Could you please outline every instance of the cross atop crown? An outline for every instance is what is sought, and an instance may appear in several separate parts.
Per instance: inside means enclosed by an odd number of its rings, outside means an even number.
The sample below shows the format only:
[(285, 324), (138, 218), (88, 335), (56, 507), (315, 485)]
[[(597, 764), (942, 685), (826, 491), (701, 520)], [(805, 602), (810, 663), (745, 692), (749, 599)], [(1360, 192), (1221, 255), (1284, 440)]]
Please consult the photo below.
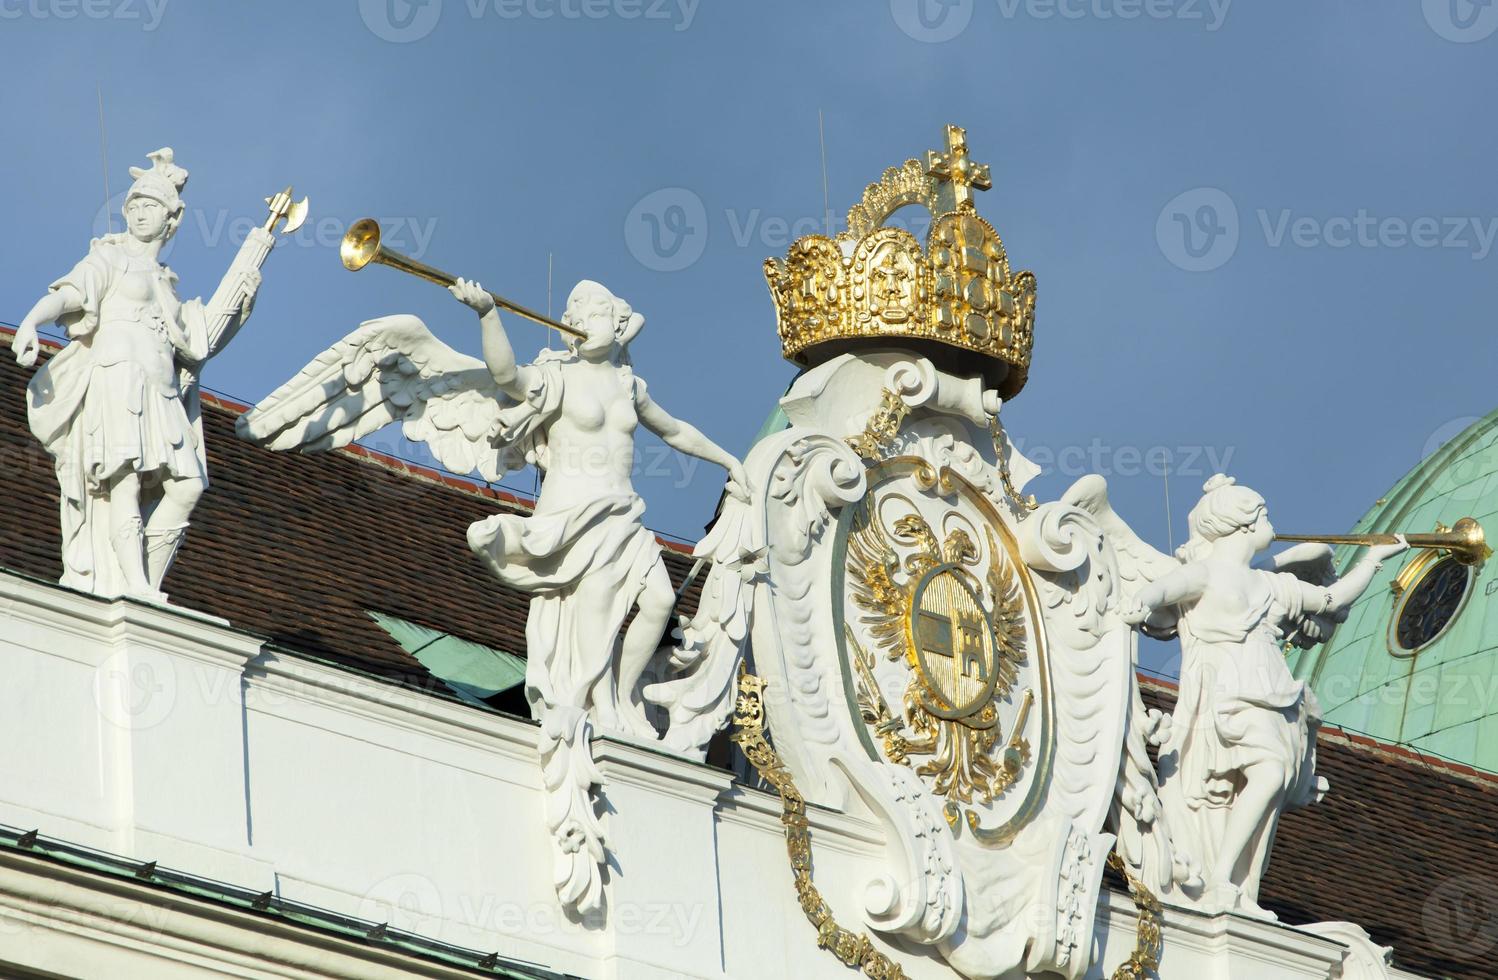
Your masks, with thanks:
[(972, 207), (972, 189), (986, 190), (992, 187), (989, 165), (972, 162), (968, 155), (964, 128), (949, 124), (946, 128), (946, 151), (929, 150), (926, 155), (926, 173), (937, 180), (937, 213)]

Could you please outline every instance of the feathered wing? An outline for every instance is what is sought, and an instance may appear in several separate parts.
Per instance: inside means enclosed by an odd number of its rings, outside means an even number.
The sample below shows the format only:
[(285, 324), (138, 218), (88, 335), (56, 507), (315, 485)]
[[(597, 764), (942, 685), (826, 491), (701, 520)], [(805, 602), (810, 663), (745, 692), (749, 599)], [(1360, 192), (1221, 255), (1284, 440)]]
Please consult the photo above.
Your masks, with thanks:
[[(1117, 558), (1119, 588), (1123, 607), (1131, 605), (1138, 592), (1152, 582), (1180, 568), (1182, 563), (1178, 559), (1158, 551), (1140, 538), (1112, 508), (1107, 496), (1107, 486), (1104, 478), (1096, 474), (1089, 474), (1076, 481), (1062, 496), (1062, 502), (1081, 508), (1092, 516), (1111, 544)], [(1144, 624), (1148, 634), (1157, 638), (1168, 639), (1175, 635), (1174, 616), (1163, 609)]]
[[(1311, 585), (1325, 587), (1336, 581), (1337, 575), (1331, 546), (1323, 543), (1307, 542), (1295, 545), (1258, 562), (1255, 567), (1271, 572), (1288, 573)], [(1307, 648), (1329, 640), (1337, 625), (1347, 615), (1345, 610), (1341, 614), (1303, 613), (1297, 617), (1286, 637), (1297, 646)]]
[[(1191, 857), (1175, 846), (1164, 820), (1157, 774), (1147, 746), (1163, 742), (1169, 730), (1169, 718), (1146, 710), (1131, 663), (1122, 755), (1107, 827), (1117, 835), (1116, 849), (1132, 874), (1141, 879), (1155, 895), (1169, 895), (1177, 885), (1194, 887), (1200, 881)], [(1112, 547), (1118, 568), (1118, 602), (1126, 608), (1146, 585), (1183, 567), (1181, 561), (1146, 544), (1110, 506), (1105, 479), (1093, 473), (1078, 480), (1062, 497), (1063, 502), (1088, 511)], [(1159, 639), (1175, 636), (1175, 616), (1172, 610), (1158, 610), (1144, 625), (1144, 632)]]
[(989, 557), (986, 581), (992, 605), (992, 623), (1000, 649), (995, 665), (999, 675), (996, 690), (997, 697), (1007, 697), (1018, 679), (1018, 665), (1026, 661), (1029, 652), (1024, 648), (1027, 632), (1024, 614), (1024, 596), (1013, 567), (1000, 547), (991, 528), (985, 528)]
[(862, 621), (868, 626), (870, 634), (892, 660), (903, 654), (904, 623), (909, 599), (906, 587), (896, 581), (899, 563), (893, 544), (871, 507), (866, 502), (857, 514), (848, 538), (848, 566), (851, 572), (850, 591), (852, 603), (862, 611)]
[(671, 651), (669, 678), (645, 687), (645, 699), (666, 709), (670, 723), (663, 740), (672, 749), (701, 759), (711, 738), (723, 726), (735, 705), (737, 670), (750, 639), (755, 593), (765, 570), (765, 550), (756, 535), (755, 505), (726, 495), (718, 518), (694, 551), (699, 566), (709, 562), (695, 617), (681, 622), (681, 645)]
[(316, 453), (342, 447), (398, 421), (406, 438), (425, 443), (442, 466), (458, 474), (477, 473), (492, 482), (523, 461), (499, 442), (501, 412), (513, 403), (500, 391), (482, 360), (453, 350), (433, 335), (418, 317), (400, 314), (367, 321), (305, 366), (299, 373), (237, 420), (239, 437), (272, 450)]

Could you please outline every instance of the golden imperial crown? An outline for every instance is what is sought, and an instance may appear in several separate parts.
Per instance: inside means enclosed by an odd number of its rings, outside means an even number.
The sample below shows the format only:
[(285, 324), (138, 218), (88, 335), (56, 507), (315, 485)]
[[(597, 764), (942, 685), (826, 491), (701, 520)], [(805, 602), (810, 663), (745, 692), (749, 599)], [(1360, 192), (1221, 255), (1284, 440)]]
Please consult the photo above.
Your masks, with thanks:
[[(792, 243), (785, 260), (767, 259), (763, 269), (776, 306), (777, 326), (786, 359), (803, 364), (815, 363), (871, 340), (913, 341), (940, 364), (957, 373), (981, 373), (1009, 399), (1025, 385), (1032, 351), (1036, 280), (1031, 272), (1011, 273), (1005, 248), (993, 226), (976, 213), (971, 190), (991, 188), (989, 167), (969, 160), (963, 128), (947, 125), (945, 152), (928, 151), (925, 163), (913, 159), (886, 172), (848, 213), (847, 229), (833, 238), (811, 234)], [(883, 224), (895, 210), (914, 203), (925, 206), (932, 216), (925, 251), (908, 230)]]

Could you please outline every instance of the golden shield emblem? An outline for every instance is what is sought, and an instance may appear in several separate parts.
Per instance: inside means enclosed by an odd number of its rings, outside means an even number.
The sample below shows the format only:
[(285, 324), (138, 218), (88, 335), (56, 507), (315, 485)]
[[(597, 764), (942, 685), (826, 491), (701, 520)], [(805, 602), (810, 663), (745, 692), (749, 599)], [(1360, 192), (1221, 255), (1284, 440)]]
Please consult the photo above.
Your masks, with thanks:
[(929, 570), (914, 584), (907, 618), (907, 650), (913, 666), (920, 671), (927, 684), (920, 694), (925, 710), (938, 718), (963, 722), (971, 727), (993, 727), (975, 718), (992, 697), (999, 676), (996, 661), (998, 647), (989, 618), (973, 586), (969, 584), (959, 566), (944, 563)]
[(1037, 596), (1011, 530), (981, 491), (950, 470), (938, 470), (916, 457), (898, 457), (870, 467), (866, 499), (846, 514), (839, 528), (845, 557), (832, 585), (842, 614), (842, 658), (850, 705), (860, 722), (870, 756), (911, 768), (943, 802), (945, 817), (954, 830), (967, 829), (980, 844), (1005, 846), (1039, 807), (1052, 744), (1049, 682)]

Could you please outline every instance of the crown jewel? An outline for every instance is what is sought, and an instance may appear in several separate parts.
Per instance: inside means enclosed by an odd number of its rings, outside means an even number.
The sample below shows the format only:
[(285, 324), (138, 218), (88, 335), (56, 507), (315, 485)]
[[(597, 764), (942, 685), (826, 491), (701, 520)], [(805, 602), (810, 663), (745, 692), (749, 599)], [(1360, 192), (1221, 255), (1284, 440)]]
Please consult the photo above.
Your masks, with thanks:
[[(849, 210), (847, 229), (833, 238), (812, 234), (793, 242), (784, 261), (768, 258), (763, 267), (776, 308), (778, 330), (786, 359), (807, 364), (814, 349), (844, 349), (848, 342), (897, 339), (931, 341), (984, 356), (979, 368), (994, 379), (1004, 397), (1013, 397), (1025, 384), (1032, 349), (1036, 280), (1031, 272), (1011, 273), (1005, 247), (993, 227), (976, 212), (971, 191), (991, 188), (989, 167), (969, 159), (963, 128), (948, 125), (945, 151), (928, 151), (925, 163), (913, 159), (886, 171), (879, 182), (867, 186), (861, 202)], [(908, 230), (883, 224), (896, 209), (913, 204), (923, 205), (933, 216), (924, 250)]]

